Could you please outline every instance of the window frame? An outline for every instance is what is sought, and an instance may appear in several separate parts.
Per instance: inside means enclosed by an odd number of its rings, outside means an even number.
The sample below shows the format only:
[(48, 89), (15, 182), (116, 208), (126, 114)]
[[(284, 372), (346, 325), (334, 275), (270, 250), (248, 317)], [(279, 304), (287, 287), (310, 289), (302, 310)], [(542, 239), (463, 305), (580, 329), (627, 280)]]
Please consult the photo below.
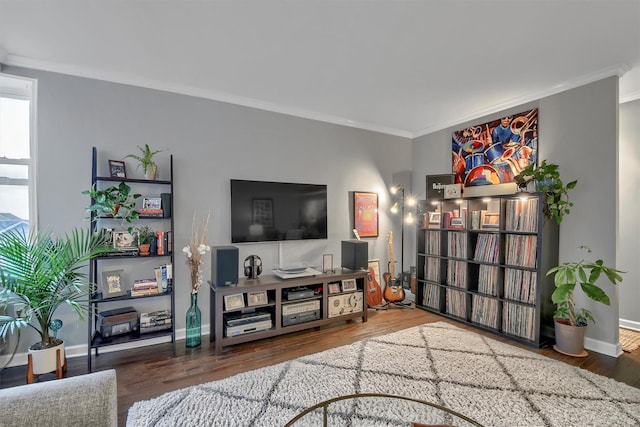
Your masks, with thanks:
[[(38, 227), (37, 192), (37, 110), (37, 80), (20, 76), (0, 72), (0, 97), (29, 101), (29, 159), (13, 159), (0, 157), (0, 163), (12, 165), (26, 165), (28, 169), (28, 175), (27, 179), (22, 179), (0, 178), (0, 184), (7, 185), (27, 185), (28, 189), (28, 196), (29, 216), (28, 220), (30, 230), (37, 231)], [(11, 82), (18, 84), (9, 84)]]

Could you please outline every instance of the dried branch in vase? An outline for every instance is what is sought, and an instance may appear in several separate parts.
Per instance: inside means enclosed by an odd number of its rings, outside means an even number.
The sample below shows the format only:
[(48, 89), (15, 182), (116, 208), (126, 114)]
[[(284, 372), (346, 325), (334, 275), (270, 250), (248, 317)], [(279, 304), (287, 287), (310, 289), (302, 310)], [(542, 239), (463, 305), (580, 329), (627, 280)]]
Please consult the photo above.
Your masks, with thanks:
[(210, 246), (206, 245), (207, 229), (210, 216), (209, 212), (200, 226), (195, 212), (192, 224), (192, 235), (190, 244), (184, 247), (183, 250), (187, 257), (186, 263), (190, 270), (191, 288), (191, 293), (193, 294), (198, 293), (199, 289), (202, 284), (202, 264), (203, 260), (202, 257), (206, 252), (210, 250)]

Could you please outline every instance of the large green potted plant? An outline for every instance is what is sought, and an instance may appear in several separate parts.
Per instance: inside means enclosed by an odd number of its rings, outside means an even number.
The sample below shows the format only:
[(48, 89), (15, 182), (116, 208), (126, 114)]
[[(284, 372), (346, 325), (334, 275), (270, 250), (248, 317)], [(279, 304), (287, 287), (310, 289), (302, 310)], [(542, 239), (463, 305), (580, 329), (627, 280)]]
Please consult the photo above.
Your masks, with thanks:
[[(0, 305), (4, 307), (5, 314), (0, 316), (0, 334), (3, 338), (19, 329), (30, 327), (40, 335), (40, 341), (30, 346), (29, 353), (33, 355), (32, 375), (57, 370), (56, 362), (61, 362), (55, 356), (55, 350), (60, 348), (62, 360), (64, 360), (64, 342), (49, 332), (51, 327), (55, 333), (61, 324), (61, 321), (54, 321), (54, 315), (60, 306), (67, 305), (83, 320), (86, 315), (86, 303), (92, 287), (86, 271), (86, 264), (91, 258), (113, 250), (100, 233), (94, 234), (84, 230), (73, 229), (69, 234), (57, 236), (51, 231), (29, 232), (22, 230), (10, 230), (0, 234)], [(23, 307), (20, 314), (7, 309), (10, 305)], [(52, 354), (53, 359), (39, 357), (39, 351)]]
[[(122, 218), (122, 221), (131, 224), (134, 219), (138, 219), (139, 215), (136, 209), (136, 201), (141, 195), (131, 193), (131, 187), (122, 181), (118, 186), (110, 186), (102, 190), (97, 189), (95, 184), (88, 190), (85, 191), (81, 194), (88, 194), (91, 198), (91, 205), (86, 208), (88, 212), (94, 212), (98, 215), (103, 216), (111, 216), (115, 218)], [(129, 227), (131, 233), (134, 227)]]
[(527, 189), (530, 183), (535, 184), (535, 190), (544, 193), (544, 200), (545, 202), (543, 210), (545, 217), (553, 219), (559, 224), (562, 222), (564, 215), (570, 214), (570, 208), (574, 205), (569, 200), (568, 192), (576, 186), (577, 180), (571, 181), (565, 185), (560, 177), (559, 166), (555, 164), (548, 163), (544, 159), (540, 165), (532, 163), (525, 167), (514, 179), (520, 189)]
[(615, 285), (622, 281), (621, 271), (605, 265), (603, 260), (589, 261), (584, 261), (584, 251), (590, 253), (591, 249), (586, 246), (579, 246), (582, 253), (581, 261), (575, 262), (566, 262), (550, 269), (546, 275), (554, 275), (555, 290), (552, 295), (552, 301), (557, 307), (554, 313), (554, 319), (556, 339), (555, 349), (561, 353), (576, 356), (586, 356), (584, 349), (584, 334), (589, 321), (596, 323), (591, 311), (584, 308), (575, 308), (574, 293), (578, 284), (586, 296), (595, 301), (610, 306), (610, 300), (604, 290), (597, 285), (597, 282), (603, 274), (611, 284)]
[(139, 163), (138, 167), (142, 166), (144, 174), (146, 179), (153, 180), (155, 179), (157, 171), (157, 165), (153, 160), (153, 156), (163, 150), (157, 150), (155, 151), (151, 150), (148, 144), (144, 144), (144, 148), (137, 146), (141, 153), (140, 155), (130, 154), (123, 158), (132, 158), (138, 161)]

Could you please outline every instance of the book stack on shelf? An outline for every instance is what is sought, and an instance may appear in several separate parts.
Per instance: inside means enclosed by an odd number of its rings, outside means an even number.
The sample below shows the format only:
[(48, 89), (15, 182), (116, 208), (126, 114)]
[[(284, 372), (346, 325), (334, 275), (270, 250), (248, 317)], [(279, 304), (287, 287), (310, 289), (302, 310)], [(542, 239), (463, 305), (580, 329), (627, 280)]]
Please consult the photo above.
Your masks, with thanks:
[(131, 291), (131, 296), (134, 297), (153, 295), (159, 294), (161, 291), (159, 290), (158, 283), (155, 279), (139, 279), (134, 281)]
[(164, 216), (163, 211), (163, 209), (151, 208), (142, 208), (137, 210), (137, 212), (140, 216), (149, 217), (162, 217)]
[(145, 312), (140, 314), (140, 333), (142, 334), (155, 332), (165, 330), (171, 329), (172, 325), (172, 318), (170, 310), (159, 310), (161, 311), (149, 312)]

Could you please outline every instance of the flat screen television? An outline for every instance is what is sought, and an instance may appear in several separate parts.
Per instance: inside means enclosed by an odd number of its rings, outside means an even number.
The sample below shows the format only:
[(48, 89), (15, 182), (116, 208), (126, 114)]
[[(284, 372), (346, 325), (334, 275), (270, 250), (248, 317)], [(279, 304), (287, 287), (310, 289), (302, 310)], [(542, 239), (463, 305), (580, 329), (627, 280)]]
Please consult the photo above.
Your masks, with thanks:
[(319, 239), (327, 239), (327, 185), (241, 180), (231, 179), (231, 221), (232, 243)]

